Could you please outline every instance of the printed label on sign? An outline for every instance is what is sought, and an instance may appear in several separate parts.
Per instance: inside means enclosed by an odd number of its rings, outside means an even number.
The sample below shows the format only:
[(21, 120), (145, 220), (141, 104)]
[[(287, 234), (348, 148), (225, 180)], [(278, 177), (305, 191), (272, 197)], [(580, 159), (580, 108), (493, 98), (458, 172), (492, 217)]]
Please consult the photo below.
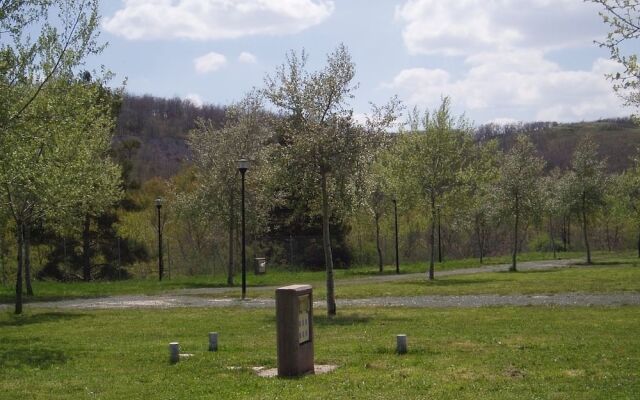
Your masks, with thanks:
[(310, 302), (309, 295), (299, 296), (299, 309), (298, 322), (299, 344), (302, 344), (310, 340), (310, 334), (309, 330), (310, 326)]

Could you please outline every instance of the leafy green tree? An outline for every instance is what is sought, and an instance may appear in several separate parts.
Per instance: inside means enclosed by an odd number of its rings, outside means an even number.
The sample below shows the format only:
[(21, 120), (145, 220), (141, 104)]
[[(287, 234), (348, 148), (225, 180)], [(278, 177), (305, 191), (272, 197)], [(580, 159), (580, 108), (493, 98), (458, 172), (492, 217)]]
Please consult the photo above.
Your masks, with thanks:
[(100, 53), (104, 47), (97, 41), (99, 30), (98, 0), (5, 0), (0, 3), (0, 134), (4, 135), (22, 119), (38, 97), (45, 94), (49, 89), (49, 83), (57, 77), (80, 65), (89, 56)]
[(492, 197), (499, 174), (499, 164), (501, 153), (496, 140), (491, 140), (487, 142), (479, 142), (474, 145), (471, 151), (471, 158), (469, 164), (462, 172), (462, 178), (463, 184), (460, 196), (463, 200), (460, 206), (471, 220), (478, 250), (479, 260), (482, 265), (486, 249), (486, 240), (490, 233), (490, 225), (496, 214), (496, 208)]
[[(48, 225), (61, 226), (82, 220), (87, 213), (98, 213), (119, 199), (121, 194), (120, 183), (120, 169), (107, 157), (110, 149), (113, 120), (109, 112), (109, 105), (98, 100), (102, 93), (97, 86), (66, 79), (56, 79), (49, 82), (48, 90), (36, 98), (19, 122), (0, 139), (0, 151), (2, 159), (2, 168), (0, 174), (2, 197), (14, 220), (17, 232), (18, 254), (18, 264), (16, 290), (16, 313), (22, 312), (22, 268), (29, 265), (29, 236), (31, 228), (36, 221), (45, 221)], [(30, 282), (30, 269), (25, 267), (26, 283)]]
[(380, 233), (380, 221), (386, 214), (391, 200), (395, 195), (395, 191), (392, 187), (392, 180), (390, 176), (391, 160), (392, 155), (389, 150), (393, 139), (386, 129), (394, 125), (402, 108), (397, 98), (393, 98), (388, 104), (382, 107), (374, 106), (372, 116), (366, 116), (364, 128), (371, 143), (368, 160), (364, 156), (365, 164), (355, 173), (362, 174), (361, 184), (357, 186), (357, 196), (363, 198), (367, 210), (373, 216), (375, 229), (376, 251), (377, 251), (379, 272), (383, 272), (383, 258)]
[[(16, 313), (22, 313), (22, 277), (24, 265), (28, 292), (33, 293), (30, 284), (29, 242), (30, 226), (37, 219), (64, 215), (82, 203), (81, 197), (96, 197), (82, 179), (92, 170), (91, 165), (82, 165), (87, 158), (93, 160), (101, 150), (101, 138), (92, 143), (93, 131), (101, 129), (102, 119), (92, 120), (103, 111), (95, 107), (95, 99), (89, 104), (84, 104), (90, 92), (74, 81), (73, 72), (88, 56), (99, 53), (103, 48), (97, 41), (99, 20), (97, 0), (38, 0), (10, 1), (0, 2), (0, 159), (3, 196), (16, 224), (18, 251), (18, 264), (16, 282)], [(81, 165), (81, 175), (74, 175), (74, 168)], [(88, 110), (77, 109), (85, 105), (89, 106)]]
[(348, 103), (357, 85), (353, 83), (355, 66), (347, 49), (343, 44), (327, 56), (326, 64), (320, 71), (307, 72), (307, 55), (304, 51), (299, 55), (292, 51), (287, 56), (286, 62), (276, 69), (275, 74), (266, 76), (264, 94), (281, 114), (277, 127), (279, 135), (279, 184), (284, 191), (300, 197), (301, 202), (307, 205), (313, 210), (318, 210), (322, 218), (323, 245), (326, 273), (327, 299), (327, 310), (329, 317), (336, 314), (333, 258), (331, 245), (330, 220), (340, 206), (345, 212), (354, 202), (355, 184), (362, 176), (356, 172), (371, 159), (371, 137), (366, 134), (366, 129), (356, 126), (352, 118), (353, 112)]
[(375, 229), (375, 238), (379, 272), (383, 272), (383, 257), (380, 239), (380, 221), (386, 214), (390, 198), (388, 188), (384, 180), (384, 176), (380, 170), (383, 166), (377, 162), (372, 168), (367, 180), (368, 191), (365, 195), (365, 201), (367, 210), (373, 217)]
[(192, 194), (178, 194), (184, 213), (194, 207), (201, 216), (220, 221), (227, 227), (228, 237), (228, 252), (227, 283), (233, 286), (234, 270), (234, 230), (236, 225), (238, 209), (237, 199), (238, 195), (238, 170), (237, 163), (239, 159), (245, 158), (251, 161), (251, 169), (247, 175), (247, 190), (252, 196), (254, 206), (249, 208), (255, 211), (265, 210), (267, 195), (260, 189), (266, 186), (263, 181), (268, 173), (267, 157), (269, 150), (268, 142), (271, 135), (269, 116), (263, 108), (261, 96), (256, 93), (250, 93), (241, 101), (227, 108), (227, 121), (223, 128), (217, 129), (212, 121), (199, 120), (197, 128), (190, 133), (189, 144), (193, 152), (193, 157), (196, 168), (197, 189)]
[(451, 112), (449, 98), (444, 98), (440, 107), (431, 114), (427, 112), (421, 115), (415, 108), (409, 118), (410, 132), (400, 136), (396, 149), (398, 158), (402, 160), (399, 174), (406, 177), (404, 192), (417, 192), (426, 201), (431, 213), (430, 236), (429, 234), (431, 248), (428, 275), (429, 280), (434, 280), (436, 207), (447, 195), (462, 185), (462, 172), (468, 159), (467, 152), (471, 143), (470, 127), (464, 117), (454, 117)]
[(630, 217), (630, 210), (626, 201), (623, 174), (612, 174), (607, 177), (607, 184), (605, 188), (604, 199), (604, 205), (601, 209), (599, 218), (604, 226), (604, 231), (607, 248), (611, 253), (618, 245), (620, 238), (620, 234)]
[(513, 220), (513, 240), (512, 263), (509, 271), (517, 271), (516, 261), (518, 250), (518, 235), (521, 228), (520, 224), (525, 222), (535, 214), (539, 206), (539, 182), (544, 166), (544, 160), (538, 156), (535, 148), (528, 137), (524, 135), (519, 135), (514, 145), (503, 158), (500, 168), (500, 174), (496, 188), (497, 203), (501, 208), (502, 212)]
[(626, 104), (637, 108), (640, 104), (640, 68), (637, 55), (629, 52), (633, 47), (624, 42), (632, 42), (640, 38), (640, 2), (636, 0), (585, 0), (599, 5), (603, 8), (599, 13), (603, 20), (610, 30), (605, 40), (596, 42), (599, 46), (609, 51), (611, 59), (622, 65), (624, 71), (608, 74), (607, 78), (613, 82), (614, 90), (625, 100)]
[(571, 201), (581, 217), (583, 238), (587, 255), (586, 263), (591, 264), (591, 251), (588, 232), (589, 228), (589, 219), (593, 217), (604, 205), (604, 199), (607, 180), (605, 162), (598, 159), (597, 146), (590, 136), (585, 136), (579, 142), (573, 154), (569, 178), (571, 197)]
[(633, 166), (625, 171), (618, 179), (620, 194), (623, 201), (623, 205), (627, 208), (630, 218), (638, 231), (638, 239), (637, 243), (638, 249), (638, 256), (640, 259), (640, 148), (633, 160)]
[(561, 186), (563, 182), (562, 179), (562, 172), (557, 168), (551, 171), (550, 175), (543, 177), (541, 183), (541, 192), (544, 212), (547, 218), (547, 226), (554, 258), (556, 258), (556, 249), (554, 221), (561, 217), (563, 208), (562, 201), (562, 195)]

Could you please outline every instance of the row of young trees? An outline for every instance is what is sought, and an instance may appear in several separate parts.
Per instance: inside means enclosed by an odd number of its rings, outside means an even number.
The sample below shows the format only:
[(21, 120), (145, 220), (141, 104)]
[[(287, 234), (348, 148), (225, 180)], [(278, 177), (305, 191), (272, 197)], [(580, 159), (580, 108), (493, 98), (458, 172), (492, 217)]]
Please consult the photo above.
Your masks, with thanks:
[[(307, 54), (288, 53), (286, 62), (265, 80), (265, 87), (251, 93), (228, 109), (228, 120), (222, 129), (202, 120), (189, 138), (196, 167), (191, 191), (174, 191), (179, 205), (178, 216), (197, 215), (203, 221), (217, 221), (228, 233), (228, 283), (233, 285), (234, 246), (236, 242), (238, 179), (236, 161), (244, 157), (252, 161), (247, 183), (250, 213), (255, 237), (267, 236), (275, 218), (285, 217), (290, 221), (303, 220), (310, 224), (321, 223), (327, 284), (327, 303), (329, 316), (335, 314), (331, 225), (346, 225), (356, 212), (365, 210), (371, 214), (372, 227), (375, 231), (379, 268), (383, 268), (379, 225), (391, 198), (398, 202), (402, 211), (418, 210), (427, 216), (430, 255), (428, 278), (435, 279), (436, 215), (439, 206), (453, 210), (475, 236), (481, 262), (490, 230), (498, 224), (511, 226), (512, 270), (516, 270), (522, 233), (530, 226), (548, 224), (552, 242), (557, 221), (570, 216), (579, 217), (589, 264), (591, 260), (589, 232), (610, 193), (619, 192), (618, 198), (632, 211), (638, 200), (638, 169), (634, 168), (618, 177), (607, 176), (604, 161), (599, 158), (595, 142), (585, 135), (574, 152), (570, 169), (549, 171), (528, 137), (521, 134), (510, 149), (503, 153), (495, 140), (479, 140), (468, 121), (452, 114), (449, 99), (445, 97), (437, 109), (430, 111), (411, 110), (406, 124), (399, 123), (402, 107), (395, 97), (382, 107), (374, 106), (364, 124), (355, 122), (349, 103), (354, 87), (355, 67), (346, 48), (340, 45), (327, 59), (325, 67), (312, 73), (306, 69)], [(264, 103), (269, 103), (278, 113), (267, 112)]]

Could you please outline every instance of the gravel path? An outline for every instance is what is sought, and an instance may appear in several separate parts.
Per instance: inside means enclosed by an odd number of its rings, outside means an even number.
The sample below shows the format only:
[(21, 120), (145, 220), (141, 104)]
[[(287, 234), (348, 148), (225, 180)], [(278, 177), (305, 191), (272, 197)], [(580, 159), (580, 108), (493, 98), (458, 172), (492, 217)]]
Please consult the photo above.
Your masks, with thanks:
[[(469, 308), (491, 306), (505, 306), (509, 305), (518, 306), (607, 306), (640, 305), (640, 293), (587, 294), (579, 293), (564, 293), (549, 295), (475, 295), (453, 296), (382, 297), (376, 298), (336, 300), (338, 307), (415, 307), (436, 308), (459, 307)], [(244, 301), (237, 299), (209, 299), (193, 296), (116, 296), (102, 299), (83, 299), (48, 302), (29, 303), (29, 307), (35, 307), (65, 309), (103, 309), (152, 308), (161, 309), (181, 307), (231, 307), (254, 308), (275, 308), (275, 301), (271, 299), (249, 299)], [(315, 308), (325, 308), (327, 304), (323, 301), (317, 301), (313, 303)], [(9, 308), (8, 304), (0, 307)]]
[[(640, 293), (626, 292), (602, 294), (564, 293), (549, 295), (468, 295), (459, 296), (443, 295), (404, 297), (384, 297), (360, 299), (337, 299), (337, 305), (341, 307), (475, 307), (512, 305), (517, 306), (607, 306), (640, 305)], [(275, 301), (271, 299), (251, 299), (247, 300), (231, 299), (213, 299), (196, 296), (201, 294), (222, 293), (230, 290), (226, 288), (206, 288), (202, 289), (186, 289), (167, 294), (150, 296), (117, 296), (93, 299), (77, 299), (49, 302), (40, 302), (28, 303), (29, 307), (65, 309), (114, 309), (137, 308), (218, 307), (271, 308), (275, 307)], [(378, 281), (385, 282), (414, 279), (425, 276), (422, 274), (389, 275), (340, 280), (335, 283), (342, 284)], [(541, 262), (522, 262), (518, 268), (523, 271), (566, 267), (575, 264), (576, 260), (554, 260)], [(508, 269), (509, 265), (500, 265), (439, 272), (436, 276), (444, 276), (504, 271)], [(324, 301), (315, 301), (313, 306), (323, 309), (326, 305)], [(0, 305), (0, 310), (11, 308), (12, 305)], [(260, 289), (276, 289), (264, 287)]]

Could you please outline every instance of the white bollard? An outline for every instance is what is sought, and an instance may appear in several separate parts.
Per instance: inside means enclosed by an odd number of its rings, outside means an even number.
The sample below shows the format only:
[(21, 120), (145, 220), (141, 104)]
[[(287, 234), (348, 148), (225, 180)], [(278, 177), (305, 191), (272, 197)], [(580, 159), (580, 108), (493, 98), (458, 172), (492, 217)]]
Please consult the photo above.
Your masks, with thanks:
[(209, 351), (217, 351), (218, 349), (218, 333), (216, 332), (210, 332), (209, 335)]
[(407, 335), (405, 334), (400, 334), (396, 336), (397, 340), (397, 345), (396, 350), (398, 354), (403, 354), (407, 353)]
[(178, 342), (172, 342), (169, 344), (169, 348), (170, 362), (172, 363), (176, 363), (179, 361), (180, 357), (180, 347)]

